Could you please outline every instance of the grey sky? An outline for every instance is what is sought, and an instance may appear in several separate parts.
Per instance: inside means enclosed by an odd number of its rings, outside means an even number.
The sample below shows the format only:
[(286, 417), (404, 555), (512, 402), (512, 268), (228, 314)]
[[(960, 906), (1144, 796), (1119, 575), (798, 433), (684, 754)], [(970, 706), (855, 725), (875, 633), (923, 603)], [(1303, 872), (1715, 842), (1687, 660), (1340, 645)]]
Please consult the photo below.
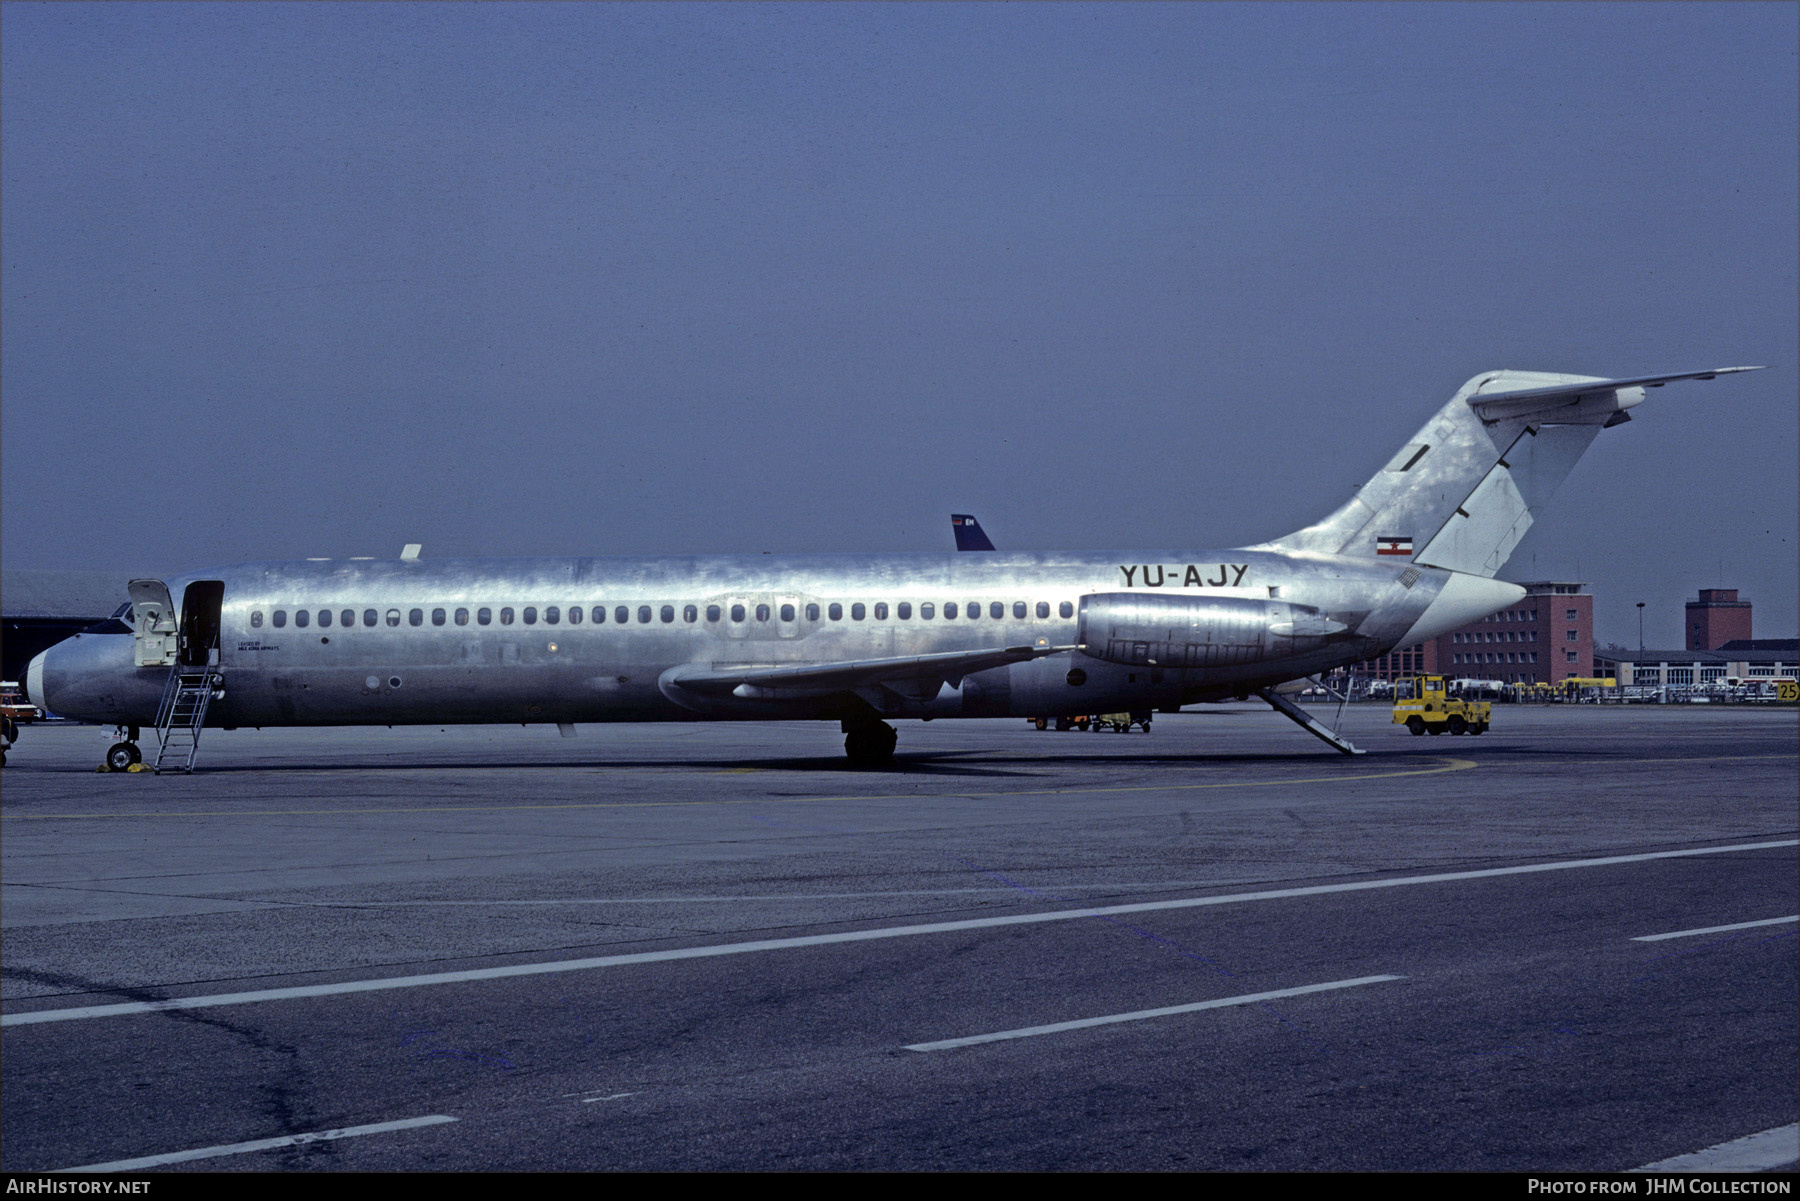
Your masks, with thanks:
[(234, 5), (7, 3), (0, 7), (0, 371), (5, 565), (19, 568), (161, 564), (169, 573), (245, 559), (392, 553), (421, 540), (428, 556), (950, 548), (949, 511), (975, 511), (1002, 548), (1216, 547), (1283, 534), (1333, 509), (1468, 377), (1493, 366), (1615, 375), (1769, 362), (1769, 372), (1654, 391), (1631, 424), (1604, 434), (1503, 574), (1593, 581), (1599, 636), (1635, 645), (1638, 600), (1651, 644), (1679, 645), (1682, 600), (1704, 586), (1741, 588), (1764, 638), (1796, 633), (1797, 417), (1797, 7), (1791, 4), (1409, 5)]

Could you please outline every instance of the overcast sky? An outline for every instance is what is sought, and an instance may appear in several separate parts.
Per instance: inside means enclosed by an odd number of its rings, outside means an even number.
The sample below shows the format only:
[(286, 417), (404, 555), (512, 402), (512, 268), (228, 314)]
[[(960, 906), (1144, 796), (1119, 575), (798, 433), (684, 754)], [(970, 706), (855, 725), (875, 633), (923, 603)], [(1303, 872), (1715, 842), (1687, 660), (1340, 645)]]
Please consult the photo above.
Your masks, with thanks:
[(394, 553), (419, 540), (427, 556), (950, 549), (949, 512), (974, 511), (1002, 549), (1221, 548), (1281, 535), (1334, 509), (1470, 376), (1497, 367), (1613, 375), (1768, 362), (1771, 371), (1655, 390), (1630, 424), (1604, 433), (1502, 574), (1592, 582), (1599, 637), (1635, 646), (1640, 600), (1651, 645), (1681, 645), (1681, 603), (1701, 587), (1735, 587), (1754, 602), (1758, 637), (1795, 636), (1800, 488), (1795, 4), (1231, 4), (1087, 5), (91, 4), (0, 5), (0, 497), (7, 568), (157, 568), (169, 574), (247, 559)]

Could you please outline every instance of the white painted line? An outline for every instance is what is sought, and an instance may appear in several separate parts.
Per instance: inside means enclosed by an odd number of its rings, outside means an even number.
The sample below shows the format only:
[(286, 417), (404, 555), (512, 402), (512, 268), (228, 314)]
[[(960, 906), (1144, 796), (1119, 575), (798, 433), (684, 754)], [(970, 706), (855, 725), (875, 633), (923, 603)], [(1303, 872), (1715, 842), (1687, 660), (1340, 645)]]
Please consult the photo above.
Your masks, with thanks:
[(1565, 861), (1345, 883), (931, 923), (548, 962), (149, 1001), (10, 1013), (0, 1016), (0, 1027), (5, 1027), (463, 983), (762, 952), (1139, 913), (1316, 896), (1439, 883), (1618, 865), (1667, 859), (1799, 846), (1800, 839)]
[(986, 1043), (1045, 1035), (1074, 1030), (1254, 1003), (1402, 979), (1393, 975), (1379, 975), (1217, 999), (1203, 1002), (1083, 1019), (926, 1043), (907, 1045), (904, 1049), (919, 1052), (939, 1051)]
[(132, 1159), (85, 1165), (56, 1170), (63, 1173), (118, 1172), (142, 1170), (171, 1164), (278, 1148), (409, 1129), (455, 1122), (456, 1118), (442, 1114), (422, 1117), (259, 1140), (155, 1155)]
[(1652, 935), (1634, 937), (1631, 941), (1657, 941), (1733, 931), (1789, 923), (1800, 922), (1800, 914), (1783, 917)]
[(1732, 1173), (1765, 1171), (1792, 1165), (1800, 1160), (1800, 1123), (1768, 1130), (1713, 1146), (1699, 1151), (1655, 1162), (1631, 1170), (1635, 1172), (1693, 1172)]

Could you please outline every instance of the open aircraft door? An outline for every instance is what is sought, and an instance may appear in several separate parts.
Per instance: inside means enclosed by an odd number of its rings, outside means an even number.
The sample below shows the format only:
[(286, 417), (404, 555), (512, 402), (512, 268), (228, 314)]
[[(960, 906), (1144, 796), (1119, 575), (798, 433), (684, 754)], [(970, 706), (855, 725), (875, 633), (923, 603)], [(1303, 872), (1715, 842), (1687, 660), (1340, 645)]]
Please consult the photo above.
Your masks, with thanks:
[(132, 606), (135, 664), (138, 668), (168, 666), (177, 659), (179, 634), (176, 612), (166, 585), (163, 581), (154, 579), (137, 579), (129, 582), (128, 590)]
[(190, 583), (184, 591), (180, 629), (180, 664), (185, 667), (218, 667), (220, 662), (220, 636), (223, 582), (218, 580), (198, 580)]

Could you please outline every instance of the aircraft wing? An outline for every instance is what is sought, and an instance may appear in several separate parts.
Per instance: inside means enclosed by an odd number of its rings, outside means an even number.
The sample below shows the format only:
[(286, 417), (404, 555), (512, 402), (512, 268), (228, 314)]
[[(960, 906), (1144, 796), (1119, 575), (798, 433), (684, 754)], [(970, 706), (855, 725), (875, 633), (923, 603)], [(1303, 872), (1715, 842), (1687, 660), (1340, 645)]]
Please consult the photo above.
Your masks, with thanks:
[(1013, 646), (1009, 647), (818, 664), (721, 666), (706, 664), (691, 664), (669, 670), (662, 681), (698, 694), (751, 696), (756, 694), (817, 695), (867, 687), (930, 680), (957, 680), (966, 675), (1011, 663), (1025, 661), (1076, 649), (1075, 646)]
[(1611, 379), (1595, 379), (1552, 386), (1492, 393), (1478, 393), (1467, 401), (1482, 419), (1491, 421), (1539, 411), (1559, 403), (1574, 403), (1584, 396), (1637, 387), (1659, 387), (1668, 382), (1693, 379), (1710, 380), (1720, 375), (1764, 369), (1758, 366), (1738, 366), (1683, 373)]

